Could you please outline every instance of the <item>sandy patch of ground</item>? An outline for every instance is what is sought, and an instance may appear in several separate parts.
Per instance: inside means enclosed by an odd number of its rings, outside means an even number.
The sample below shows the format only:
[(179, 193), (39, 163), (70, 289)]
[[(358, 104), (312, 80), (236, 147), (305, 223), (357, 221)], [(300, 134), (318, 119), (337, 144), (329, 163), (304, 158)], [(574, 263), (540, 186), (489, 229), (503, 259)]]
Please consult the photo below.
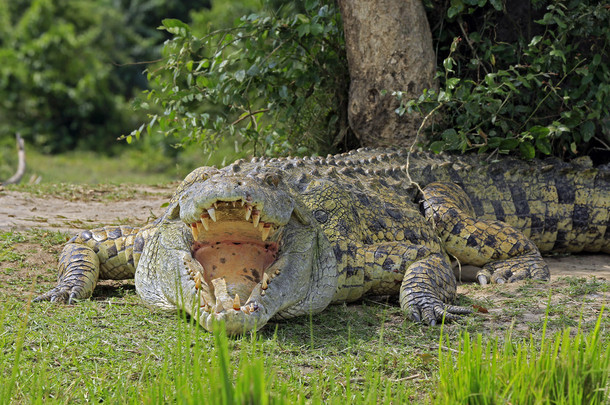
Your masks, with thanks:
[(94, 199), (85, 202), (81, 199), (71, 200), (55, 197), (37, 197), (29, 193), (13, 191), (0, 191), (0, 230), (22, 230), (34, 228), (73, 232), (109, 224), (123, 224), (137, 226), (144, 224), (162, 214), (165, 209), (161, 206), (168, 201), (171, 195), (172, 190), (160, 188), (150, 189), (143, 188), (140, 193), (136, 193), (134, 198), (115, 201), (101, 201)]

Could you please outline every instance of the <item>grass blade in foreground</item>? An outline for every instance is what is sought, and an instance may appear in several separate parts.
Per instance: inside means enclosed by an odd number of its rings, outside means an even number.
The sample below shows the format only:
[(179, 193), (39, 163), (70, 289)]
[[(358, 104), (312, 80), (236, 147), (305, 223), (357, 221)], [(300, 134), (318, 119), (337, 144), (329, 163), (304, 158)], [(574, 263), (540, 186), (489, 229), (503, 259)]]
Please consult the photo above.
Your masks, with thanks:
[(506, 337), (504, 342), (500, 348), (497, 339), (484, 345), (480, 333), (474, 341), (465, 331), (457, 355), (439, 350), (439, 385), (434, 404), (484, 404), (509, 403), (525, 405), (532, 404), (608, 404), (608, 390), (610, 367), (610, 346), (604, 346), (600, 338), (603, 308), (594, 329), (590, 334), (584, 335), (580, 328), (572, 338), (569, 328), (557, 333), (552, 341), (543, 339), (538, 348), (531, 339), (529, 343), (512, 343), (510, 333)]

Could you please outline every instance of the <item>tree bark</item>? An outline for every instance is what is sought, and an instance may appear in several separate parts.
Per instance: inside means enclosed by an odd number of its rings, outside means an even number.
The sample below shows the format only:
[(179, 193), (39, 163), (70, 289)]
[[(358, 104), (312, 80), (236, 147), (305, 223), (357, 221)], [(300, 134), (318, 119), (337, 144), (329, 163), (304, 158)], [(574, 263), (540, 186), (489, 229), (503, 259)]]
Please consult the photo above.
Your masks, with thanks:
[[(400, 104), (391, 94), (392, 91), (402, 91), (414, 98), (418, 97), (424, 88), (434, 88), (435, 58), (430, 30), (421, 0), (339, 0), (344, 27), (347, 56), (351, 81), (349, 95), (348, 118), (350, 126), (363, 146), (373, 146), (410, 145), (423, 118), (418, 115), (406, 114), (401, 117), (394, 111)], [(388, 92), (384, 95), (380, 94), (384, 90)]]

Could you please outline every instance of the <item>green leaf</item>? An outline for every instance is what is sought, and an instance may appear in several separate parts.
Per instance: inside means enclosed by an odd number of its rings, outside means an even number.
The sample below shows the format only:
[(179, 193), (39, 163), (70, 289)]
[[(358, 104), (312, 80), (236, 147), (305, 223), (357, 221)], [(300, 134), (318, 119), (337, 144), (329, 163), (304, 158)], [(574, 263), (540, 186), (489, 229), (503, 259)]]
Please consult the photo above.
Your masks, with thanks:
[(497, 137), (490, 137), (488, 141), (488, 146), (491, 148), (498, 148), (501, 144), (503, 140), (503, 138)]
[(235, 80), (236, 80), (241, 83), (242, 82), (244, 81), (246, 74), (245, 69), (244, 71), (243, 69), (236, 72), (235, 72), (234, 76)]
[(446, 83), (447, 88), (449, 89), (453, 89), (459, 84), (461, 79), (456, 77), (452, 78), (449, 78)]
[(310, 24), (303, 24), (297, 27), (297, 32), (300, 38), (310, 33)]
[(429, 149), (433, 152), (438, 154), (439, 153), (443, 151), (445, 146), (445, 142), (441, 141), (435, 141), (430, 144)]
[(464, 8), (464, 4), (460, 1), (454, 1), (456, 0), (452, 1), (452, 4), (447, 11), (447, 18), (452, 19), (462, 12), (463, 12)]
[(522, 142), (519, 144), (519, 148), (522, 156), (523, 157), (527, 159), (533, 159), (535, 156), (535, 149), (530, 143), (526, 142)]
[(535, 142), (538, 150), (547, 155), (551, 155), (551, 145), (549, 140), (548, 137), (538, 137)]
[(443, 62), (444, 69), (450, 72), (454, 71), (452, 70), (454, 61), (453, 60), (450, 56), (449, 58), (446, 58)]
[(590, 141), (594, 136), (595, 134), (595, 124), (591, 121), (585, 121), (581, 126), (581, 130), (583, 141), (586, 142)]
[(254, 64), (249, 68), (247, 72), (246, 72), (248, 76), (255, 76), (259, 74), (260, 73), (260, 69), (258, 65)]
[(458, 135), (457, 131), (455, 129), (451, 128), (444, 130), (443, 132), (441, 136), (442, 136), (442, 138), (450, 143), (455, 140), (457, 139)]
[(502, 11), (503, 9), (503, 5), (502, 0), (490, 0), (490, 4), (498, 11)]
[(550, 133), (550, 129), (548, 127), (542, 126), (534, 126), (529, 129), (529, 131), (535, 139), (547, 137)]
[(566, 61), (565, 55), (563, 51), (558, 49), (553, 49), (550, 53), (551, 57), (552, 56), (558, 57), (561, 58), (565, 63)]
[(519, 146), (520, 142), (516, 139), (503, 139), (500, 144), (500, 146), (499, 146), (501, 150), (513, 150)]
[(190, 34), (190, 27), (183, 22), (177, 19), (168, 19), (170, 18), (162, 20), (163, 27), (169, 32), (175, 35), (184, 37)]
[(318, 35), (322, 33), (324, 31), (324, 27), (320, 24), (314, 23), (316, 24), (311, 24), (310, 29), (310, 33), (313, 35)]

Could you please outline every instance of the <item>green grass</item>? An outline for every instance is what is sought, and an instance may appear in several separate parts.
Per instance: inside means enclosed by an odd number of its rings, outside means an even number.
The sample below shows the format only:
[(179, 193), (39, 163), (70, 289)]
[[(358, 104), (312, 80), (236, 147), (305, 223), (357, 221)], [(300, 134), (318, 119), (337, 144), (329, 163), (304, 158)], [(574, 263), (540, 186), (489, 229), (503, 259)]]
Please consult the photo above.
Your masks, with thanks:
[[(91, 151), (73, 151), (58, 155), (48, 155), (39, 152), (30, 145), (26, 144), (26, 172), (21, 183), (26, 184), (33, 180), (41, 184), (122, 184), (129, 183), (151, 185), (163, 184), (181, 180), (196, 167), (207, 165), (221, 167), (237, 159), (247, 155), (248, 151), (237, 151), (232, 143), (226, 141), (217, 151), (205, 152), (197, 146), (192, 146), (170, 156), (167, 150), (148, 146), (133, 146), (121, 148), (117, 147), (116, 152), (112, 155)], [(5, 136), (0, 142), (0, 182), (13, 174), (17, 167), (17, 155), (13, 139), (7, 140)]]
[[(432, 336), (445, 344), (438, 352), (438, 367), (435, 353), (416, 354), (403, 347), (390, 345), (382, 328), (371, 334), (372, 345), (347, 331), (347, 340), (339, 352), (335, 346), (323, 347), (312, 324), (303, 321), (299, 332), (314, 335), (314, 348), (309, 347), (308, 338), (288, 338), (278, 330), (231, 339), (227, 338), (220, 327), (211, 335), (184, 318), (150, 313), (137, 305), (100, 304), (90, 300), (73, 307), (57, 307), (50, 304), (35, 305), (28, 302), (15, 306), (4, 306), (0, 318), (5, 330), (0, 339), (0, 403), (118, 403), (151, 404), (165, 403), (256, 404), (297, 404), (301, 403), (330, 404), (428, 403), (431, 395), (438, 404), (604, 404), (610, 363), (610, 350), (601, 338), (601, 315), (592, 333), (579, 332), (573, 337), (568, 330), (558, 333), (553, 340), (513, 342), (509, 334), (501, 347), (496, 340), (485, 340), (480, 334), (472, 341), (467, 331), (457, 346), (458, 355), (443, 349), (451, 345), (455, 347), (454, 337), (438, 337), (438, 329), (422, 339), (427, 343)], [(342, 340), (321, 333), (322, 341)], [(409, 332), (419, 334), (424, 331), (418, 326), (409, 328)], [(410, 375), (398, 378), (400, 371)]]
[(593, 331), (586, 334), (579, 328), (574, 336), (569, 328), (557, 333), (551, 341), (545, 335), (546, 321), (539, 344), (533, 339), (525, 343), (515, 343), (508, 334), (501, 345), (495, 340), (485, 342), (479, 333), (473, 341), (466, 331), (455, 353), (439, 350), (439, 385), (434, 404), (494, 404), (507, 403), (527, 405), (548, 404), (586, 404), (591, 405), (608, 403), (610, 399), (610, 346), (601, 339), (603, 309)]

